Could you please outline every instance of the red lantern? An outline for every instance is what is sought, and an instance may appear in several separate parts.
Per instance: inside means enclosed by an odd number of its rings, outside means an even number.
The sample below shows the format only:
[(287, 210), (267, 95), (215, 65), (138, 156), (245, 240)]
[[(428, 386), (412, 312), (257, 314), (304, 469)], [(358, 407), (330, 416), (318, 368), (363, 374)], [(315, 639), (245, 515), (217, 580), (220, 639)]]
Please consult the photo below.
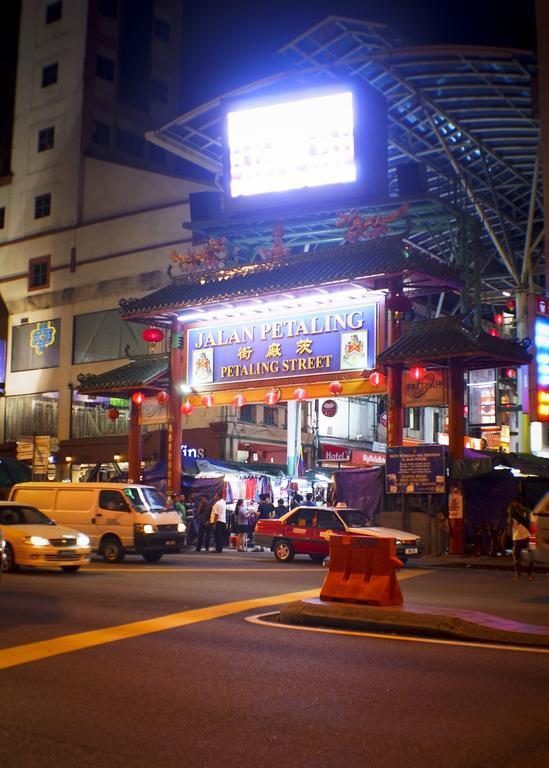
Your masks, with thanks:
[(501, 326), (504, 322), (504, 315), (500, 313), (498, 313), (494, 315), (494, 322), (499, 326)]
[(240, 408), (246, 404), (246, 400), (243, 394), (239, 393), (234, 397), (232, 401), (235, 406)]
[(379, 371), (375, 371), (370, 374), (369, 378), (369, 382), (375, 387), (382, 386), (385, 382), (385, 375)]
[(269, 406), (273, 406), (279, 402), (281, 394), (279, 388), (272, 388), (265, 396), (264, 400)]
[(194, 409), (193, 406), (188, 399), (183, 403), (182, 404), (180, 410), (183, 415), (188, 416), (191, 414)]
[(294, 397), (300, 402), (306, 399), (307, 395), (307, 393), (305, 389), (301, 387), (299, 387), (294, 390)]
[(111, 421), (115, 421), (119, 418), (120, 414), (120, 412), (115, 408), (108, 410), (108, 417)]
[(512, 368), (509, 368), (505, 370), (505, 376), (508, 378), (515, 378), (516, 376), (516, 369)]
[(417, 382), (421, 381), (424, 377), (427, 371), (422, 367), (416, 366), (409, 371), (409, 377), (412, 381)]
[(493, 328), (488, 331), (488, 332), (491, 336), (498, 337), (500, 336), (499, 330), (495, 329), (497, 328)]
[(336, 380), (336, 381), (331, 382), (329, 386), (329, 391), (332, 395), (336, 396), (342, 393), (343, 389), (343, 385), (340, 381)]
[(202, 396), (201, 401), (203, 406), (207, 408), (207, 407), (211, 407), (214, 403), (214, 399), (212, 395), (210, 394), (206, 394)]
[(155, 328), (146, 328), (142, 333), (143, 340), (149, 343), (154, 343), (162, 341), (164, 338), (164, 333), (161, 329)]
[(145, 399), (145, 395), (141, 392), (134, 392), (132, 396), (132, 400), (135, 405), (139, 406), (143, 403)]
[(157, 400), (160, 405), (166, 405), (166, 404), (168, 400), (168, 394), (164, 391), (160, 391), (157, 395)]

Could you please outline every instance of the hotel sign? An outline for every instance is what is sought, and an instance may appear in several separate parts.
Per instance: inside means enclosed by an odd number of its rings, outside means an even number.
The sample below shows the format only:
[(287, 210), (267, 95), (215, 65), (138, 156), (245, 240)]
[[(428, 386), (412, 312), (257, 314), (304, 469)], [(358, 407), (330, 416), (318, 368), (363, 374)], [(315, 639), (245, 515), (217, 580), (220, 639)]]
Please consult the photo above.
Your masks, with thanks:
[(330, 376), (347, 371), (359, 371), (375, 367), (376, 343), (376, 304), (292, 314), (280, 317), (213, 326), (188, 328), (186, 333), (187, 381), (193, 387), (209, 384), (226, 384), (234, 382), (253, 382), (265, 379), (299, 377), (323, 373)]

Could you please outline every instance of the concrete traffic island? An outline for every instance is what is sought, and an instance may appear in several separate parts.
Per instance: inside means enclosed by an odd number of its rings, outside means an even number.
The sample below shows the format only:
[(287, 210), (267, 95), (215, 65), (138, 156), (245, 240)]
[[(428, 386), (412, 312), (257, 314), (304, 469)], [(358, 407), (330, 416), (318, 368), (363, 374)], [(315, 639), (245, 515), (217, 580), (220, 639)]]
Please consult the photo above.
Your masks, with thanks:
[(282, 607), (279, 614), (280, 623), (304, 626), (323, 627), (388, 634), (397, 634), (474, 642), (549, 648), (549, 626), (530, 625), (479, 612), (415, 604), (385, 607), (356, 603), (329, 601), (314, 598), (290, 603)]

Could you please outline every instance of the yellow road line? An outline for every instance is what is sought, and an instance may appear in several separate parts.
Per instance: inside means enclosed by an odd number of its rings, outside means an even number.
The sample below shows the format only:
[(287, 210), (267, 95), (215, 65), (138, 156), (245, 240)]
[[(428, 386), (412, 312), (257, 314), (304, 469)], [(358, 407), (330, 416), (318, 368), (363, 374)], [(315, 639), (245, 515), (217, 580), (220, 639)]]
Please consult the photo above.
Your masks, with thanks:
[(271, 605), (275, 605), (317, 596), (319, 591), (318, 589), (293, 592), (238, 601), (192, 610), (175, 613), (164, 616), (96, 630), (68, 635), (0, 650), (0, 669), (5, 669), (59, 655), (108, 643), (181, 627)]
[(355, 630), (349, 630), (286, 624), (278, 622), (271, 622), (262, 620), (268, 613), (255, 616), (246, 617), (245, 621), (265, 627), (279, 629), (286, 629), (310, 632), (372, 638), (380, 640), (384, 640), (415, 643), (453, 646), (528, 653), (549, 654), (549, 649), (514, 645), (507, 645), (469, 641), (450, 640), (439, 638), (428, 638), (403, 635), (385, 634), (381, 631), (377, 632), (371, 632)]
[[(264, 572), (272, 573), (281, 572), (292, 572), (296, 573), (296, 569), (289, 567), (242, 567), (229, 568), (222, 567), (216, 568), (206, 567), (202, 568), (196, 567), (179, 567), (175, 566), (171, 567), (156, 567), (139, 566), (135, 567), (107, 567), (101, 568), (87, 567), (81, 572), (104, 573), (108, 572), (127, 573), (171, 573), (175, 572), (198, 573), (224, 573), (229, 572), (233, 573)], [(318, 570), (310, 570), (309, 573), (318, 573)]]

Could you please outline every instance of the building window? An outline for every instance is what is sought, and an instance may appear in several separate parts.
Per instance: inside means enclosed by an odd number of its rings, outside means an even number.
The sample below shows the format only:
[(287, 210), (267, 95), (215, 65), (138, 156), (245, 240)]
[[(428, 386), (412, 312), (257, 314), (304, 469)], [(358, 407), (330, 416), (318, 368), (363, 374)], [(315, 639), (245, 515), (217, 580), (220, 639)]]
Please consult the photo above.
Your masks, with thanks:
[(117, 148), (124, 153), (141, 159), (144, 155), (144, 142), (143, 138), (123, 129), (117, 129)]
[(38, 135), (37, 150), (39, 152), (45, 151), (54, 147), (54, 138), (55, 128), (52, 126), (38, 131)]
[(73, 327), (73, 364), (85, 364), (108, 360), (123, 359), (127, 354), (136, 355), (146, 355), (148, 351), (148, 345), (142, 338), (142, 325), (135, 323), (128, 323), (120, 318), (118, 310), (106, 310), (101, 312), (89, 313), (75, 316)]
[(263, 407), (263, 424), (267, 426), (276, 426), (277, 421), (276, 418), (276, 408), (270, 407)]
[(157, 39), (167, 43), (170, 41), (170, 25), (162, 19), (155, 17), (153, 20), (153, 36)]
[(151, 90), (152, 90), (152, 97), (157, 101), (164, 103), (168, 103), (168, 84), (164, 81), (153, 78)]
[(34, 218), (36, 219), (44, 217), (49, 216), (51, 212), (51, 193), (44, 193), (46, 194), (39, 195), (35, 197), (34, 214)]
[[(129, 400), (122, 398), (111, 398), (73, 393), (71, 428), (71, 438), (88, 438), (111, 435), (126, 435), (129, 430)], [(117, 419), (112, 419), (108, 413), (113, 411), (118, 411)]]
[(254, 423), (256, 422), (256, 405), (245, 405), (240, 408), (239, 418), (241, 422)]
[(42, 69), (41, 87), (44, 88), (57, 83), (58, 77), (58, 64), (56, 61), (55, 63), (45, 66)]
[(110, 147), (111, 141), (111, 127), (107, 124), (94, 120), (92, 121), (92, 141), (95, 143), (105, 147)]
[(11, 371), (15, 372), (59, 367), (60, 333), (60, 319), (53, 319), (13, 326), (11, 332), (12, 341), (11, 356)]
[(114, 83), (114, 61), (108, 58), (98, 54), (96, 61), (96, 75), (100, 78)]
[(57, 436), (58, 430), (58, 405), (59, 393), (55, 391), (36, 394), (5, 397), (5, 441), (12, 441), (21, 440), (21, 436), (44, 435)]
[(61, 19), (62, 15), (62, 0), (57, 0), (57, 2), (53, 2), (46, 6), (46, 17), (45, 21), (46, 25), (52, 23)]
[(0, 207), (0, 229), (3, 229), (5, 226), (5, 207)]
[(98, 9), (100, 14), (108, 17), (113, 19), (117, 19), (118, 5), (118, 0), (99, 0)]
[(28, 289), (29, 291), (41, 288), (45, 288), (49, 287), (50, 277), (50, 255), (42, 257), (34, 258), (29, 261), (28, 284)]

